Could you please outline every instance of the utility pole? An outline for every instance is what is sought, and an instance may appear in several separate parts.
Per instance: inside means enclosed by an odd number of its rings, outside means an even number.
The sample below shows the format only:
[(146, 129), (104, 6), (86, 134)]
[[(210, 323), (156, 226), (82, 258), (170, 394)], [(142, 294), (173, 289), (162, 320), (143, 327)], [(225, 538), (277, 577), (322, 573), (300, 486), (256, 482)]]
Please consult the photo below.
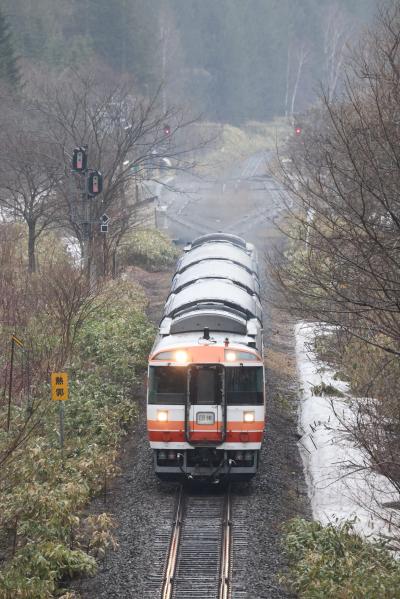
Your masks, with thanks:
[(88, 282), (91, 287), (94, 283), (94, 274), (92, 266), (92, 243), (93, 231), (92, 226), (93, 222), (92, 205), (93, 198), (102, 192), (103, 186), (102, 176), (99, 171), (88, 168), (88, 145), (83, 145), (74, 149), (72, 160), (72, 171), (77, 174), (81, 175), (83, 184), (81, 185), (82, 212), (80, 222), (82, 227), (83, 249), (83, 254), (82, 259)]
[(9, 386), (8, 403), (7, 420), (7, 425), (6, 429), (8, 433), (10, 429), (11, 407), (12, 387), (13, 379), (13, 375), (14, 353), (14, 336), (12, 336), (11, 339), (11, 356), (10, 363)]
[(15, 345), (19, 346), (24, 352), (24, 345), (22, 341), (14, 334), (11, 337), (11, 354), (10, 363), (9, 382), (8, 405), (6, 429), (8, 433), (10, 431), (11, 411), (12, 392), (13, 380), (14, 357), (15, 349)]
[[(84, 172), (84, 189), (82, 193), (83, 211), (83, 220), (82, 224), (83, 230), (83, 259), (84, 267), (89, 282), (91, 285), (91, 239), (92, 231), (91, 222), (92, 218), (91, 211), (91, 205), (87, 190), (87, 168)], [(88, 146), (84, 146), (87, 153)]]

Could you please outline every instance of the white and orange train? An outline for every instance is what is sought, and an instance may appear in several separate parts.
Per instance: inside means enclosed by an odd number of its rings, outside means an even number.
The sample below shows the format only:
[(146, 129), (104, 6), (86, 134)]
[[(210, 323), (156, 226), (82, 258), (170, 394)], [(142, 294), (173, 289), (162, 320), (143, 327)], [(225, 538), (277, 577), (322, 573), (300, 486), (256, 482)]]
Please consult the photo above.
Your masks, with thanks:
[(157, 336), (149, 358), (147, 421), (150, 444), (154, 452), (155, 471), (159, 477), (166, 479), (185, 477), (192, 479), (209, 479), (216, 482), (225, 478), (251, 478), (257, 471), (261, 444), (264, 430), (265, 406), (262, 324), (262, 312), (259, 295), (260, 291), (255, 248), (237, 236), (219, 233), (202, 236), (188, 245), (178, 263)]

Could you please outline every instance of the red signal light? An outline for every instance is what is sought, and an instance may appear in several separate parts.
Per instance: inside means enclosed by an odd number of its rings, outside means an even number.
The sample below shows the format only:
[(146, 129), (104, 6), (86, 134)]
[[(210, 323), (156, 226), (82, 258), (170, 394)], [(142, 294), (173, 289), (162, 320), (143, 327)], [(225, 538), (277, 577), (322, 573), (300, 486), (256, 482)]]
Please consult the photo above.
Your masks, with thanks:
[(163, 130), (165, 135), (170, 135), (171, 131), (171, 129), (170, 125), (166, 124), (165, 126), (164, 124)]
[(88, 178), (88, 194), (91, 196), (95, 196), (102, 192), (103, 186), (103, 182), (101, 173), (97, 171), (91, 171)]
[(296, 127), (295, 129), (295, 133), (298, 137), (302, 132), (302, 131), (301, 127)]
[(80, 147), (74, 149), (72, 161), (72, 169), (77, 172), (81, 173), (85, 171), (87, 166), (87, 155), (85, 149), (86, 148)]

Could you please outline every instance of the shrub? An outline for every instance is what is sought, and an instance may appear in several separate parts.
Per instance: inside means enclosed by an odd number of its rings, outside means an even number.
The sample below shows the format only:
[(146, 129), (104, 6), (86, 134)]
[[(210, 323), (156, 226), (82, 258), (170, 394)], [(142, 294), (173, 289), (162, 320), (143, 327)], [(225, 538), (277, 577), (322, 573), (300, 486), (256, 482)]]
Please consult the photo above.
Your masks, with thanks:
[(331, 384), (327, 384), (323, 381), (317, 385), (313, 385), (311, 388), (312, 395), (317, 396), (325, 396), (340, 397), (344, 397), (344, 394), (338, 389)]
[(289, 561), (289, 573), (282, 579), (303, 599), (395, 599), (400, 597), (400, 563), (396, 561), (382, 543), (374, 544), (366, 541), (356, 534), (352, 522), (346, 522), (337, 526), (331, 524), (324, 526), (317, 522), (310, 522), (296, 517), (284, 526), (284, 549)]
[[(147, 300), (141, 288), (129, 282), (116, 281), (109, 284), (94, 301), (97, 305), (90, 312), (78, 330), (70, 361), (70, 398), (65, 406), (65, 429), (64, 464), (61, 463), (58, 432), (58, 402), (50, 402), (48, 384), (43, 385), (36, 412), (35, 427), (22, 444), (14, 449), (11, 460), (4, 462), (0, 474), (0, 527), (10, 537), (2, 539), (7, 558), (0, 572), (0, 599), (47, 599), (54, 596), (65, 578), (81, 574), (92, 574), (96, 567), (95, 557), (102, 556), (107, 547), (115, 546), (112, 531), (114, 524), (108, 514), (84, 517), (81, 512), (92, 496), (106, 489), (108, 479), (117, 472), (115, 461), (121, 441), (138, 410), (134, 394), (142, 377), (155, 330), (145, 315)], [(12, 417), (12, 434), (21, 428), (26, 418), (25, 406), (14, 405)], [(0, 430), (0, 458), (7, 449), (10, 435)], [(0, 416), (5, 415), (4, 406), (0, 406)]]
[(94, 558), (81, 550), (72, 550), (62, 543), (47, 541), (38, 544), (31, 542), (18, 551), (14, 558), (0, 574), (0, 598), (5, 599), (14, 599), (18, 596), (22, 599), (50, 599), (57, 587), (57, 580), (62, 576), (72, 576), (79, 573), (92, 574), (96, 571), (96, 563)]
[(179, 255), (179, 252), (167, 235), (155, 229), (143, 229), (126, 236), (124, 240), (120, 246), (118, 255), (119, 261), (122, 265), (134, 265), (143, 267), (147, 270), (154, 271), (166, 269), (174, 264)]

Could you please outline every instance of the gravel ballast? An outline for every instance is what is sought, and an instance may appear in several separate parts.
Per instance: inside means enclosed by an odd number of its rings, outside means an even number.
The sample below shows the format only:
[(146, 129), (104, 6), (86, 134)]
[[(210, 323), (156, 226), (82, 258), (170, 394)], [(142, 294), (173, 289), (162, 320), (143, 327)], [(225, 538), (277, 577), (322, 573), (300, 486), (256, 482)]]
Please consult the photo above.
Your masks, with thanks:
[[(278, 599), (293, 596), (280, 585), (279, 576), (285, 570), (286, 564), (281, 547), (281, 524), (295, 515), (309, 516), (309, 506), (301, 461), (297, 446), (297, 414), (298, 386), (295, 363), (293, 326), (286, 315), (266, 306), (265, 333), (266, 357), (267, 420), (265, 438), (262, 449), (259, 472), (250, 484), (237, 484), (232, 486), (233, 502), (233, 519), (236, 510), (245, 523), (246, 539), (233, 549), (233, 588), (232, 599)], [(108, 551), (97, 572), (93, 578), (76, 581), (72, 586), (86, 599), (158, 599), (154, 589), (156, 570), (160, 571), (162, 550), (154, 541), (160, 531), (167, 532), (169, 514), (172, 520), (176, 498), (176, 485), (159, 482), (153, 472), (152, 455), (147, 442), (145, 414), (145, 400), (142, 396), (137, 425), (125, 447), (121, 460), (122, 474), (114, 482), (108, 493), (106, 506), (102, 497), (95, 500), (90, 509), (96, 512), (108, 511), (112, 513), (117, 523), (116, 536), (119, 546), (116, 551)], [(244, 236), (257, 244), (260, 254), (271, 237), (272, 225), (268, 222), (257, 224), (257, 230), (248, 230)], [(187, 207), (187, 218), (193, 218), (197, 209), (204, 219), (205, 204), (196, 202), (196, 206)], [(227, 190), (223, 202), (230, 202), (229, 210), (232, 214), (232, 203), (240, 202), (240, 195)], [(157, 288), (157, 294), (168, 292), (168, 277), (162, 276), (163, 289)], [(146, 287), (157, 282), (153, 272)], [(228, 214), (221, 201), (222, 216)], [(239, 210), (234, 210), (237, 220)]]

